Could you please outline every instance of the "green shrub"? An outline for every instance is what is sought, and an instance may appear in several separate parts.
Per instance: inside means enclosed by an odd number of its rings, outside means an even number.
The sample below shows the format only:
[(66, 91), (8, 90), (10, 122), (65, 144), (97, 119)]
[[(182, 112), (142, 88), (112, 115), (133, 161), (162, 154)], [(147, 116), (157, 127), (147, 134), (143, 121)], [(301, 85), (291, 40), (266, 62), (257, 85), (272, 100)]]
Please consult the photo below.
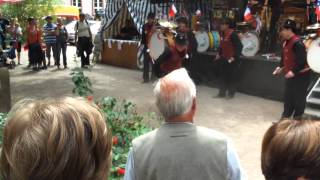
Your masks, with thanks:
[(7, 114), (3, 113), (0, 113), (0, 146), (2, 146), (3, 138), (3, 131), (5, 123), (7, 118)]
[(111, 173), (109, 179), (118, 179), (122, 177), (124, 172), (125, 164), (126, 166), (127, 156), (129, 151), (132, 146), (132, 140), (137, 137), (150, 131), (151, 129), (146, 126), (143, 122), (144, 117), (136, 112), (136, 106), (132, 103), (125, 100), (119, 102), (114, 98), (110, 97), (106, 97), (97, 103), (103, 112), (106, 118), (106, 122), (112, 131), (113, 137), (113, 153)]

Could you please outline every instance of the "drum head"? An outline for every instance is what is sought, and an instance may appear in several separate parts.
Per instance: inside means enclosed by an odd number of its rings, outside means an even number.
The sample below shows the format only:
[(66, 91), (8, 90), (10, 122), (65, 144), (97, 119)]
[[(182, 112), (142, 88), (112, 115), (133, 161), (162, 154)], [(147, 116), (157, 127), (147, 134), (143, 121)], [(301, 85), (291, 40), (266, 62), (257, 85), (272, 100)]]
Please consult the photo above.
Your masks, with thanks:
[(251, 32), (247, 33), (245, 33), (241, 39), (242, 45), (243, 43), (242, 55), (247, 57), (251, 57), (256, 55), (256, 54), (259, 50), (259, 40), (256, 34)]
[(196, 39), (198, 44), (197, 51), (199, 52), (203, 52), (207, 51), (210, 45), (208, 33), (204, 32), (197, 32), (195, 33), (195, 37)]
[(320, 57), (320, 38), (318, 38), (312, 42), (310, 48), (308, 49), (307, 56), (307, 60), (308, 64), (313, 71), (319, 73), (320, 73)]
[(151, 37), (149, 43), (150, 57), (154, 60), (158, 59), (160, 55), (164, 52), (165, 48), (165, 40), (161, 32), (157, 31), (158, 32), (154, 32)]

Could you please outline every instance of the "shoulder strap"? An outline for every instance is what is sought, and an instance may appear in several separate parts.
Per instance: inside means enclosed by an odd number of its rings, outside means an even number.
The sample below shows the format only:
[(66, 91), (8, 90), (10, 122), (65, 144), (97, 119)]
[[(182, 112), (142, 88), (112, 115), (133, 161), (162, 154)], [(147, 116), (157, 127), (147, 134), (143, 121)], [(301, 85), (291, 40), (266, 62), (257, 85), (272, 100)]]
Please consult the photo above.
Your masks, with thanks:
[(91, 31), (90, 26), (87, 20), (85, 20), (86, 23), (88, 27), (88, 31), (91, 37), (92, 37), (92, 35)]

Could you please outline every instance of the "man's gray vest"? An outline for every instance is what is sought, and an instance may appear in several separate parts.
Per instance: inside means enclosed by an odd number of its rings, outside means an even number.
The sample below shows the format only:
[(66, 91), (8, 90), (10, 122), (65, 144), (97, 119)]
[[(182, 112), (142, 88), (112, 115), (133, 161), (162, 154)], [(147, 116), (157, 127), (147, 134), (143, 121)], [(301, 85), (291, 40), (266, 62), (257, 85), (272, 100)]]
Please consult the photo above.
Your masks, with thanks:
[(138, 138), (133, 141), (134, 171), (136, 180), (227, 180), (228, 176), (227, 155), (227, 138), (222, 134), (212, 130), (202, 127), (198, 127), (194, 125), (186, 123), (178, 123), (176, 124), (163, 124), (160, 128)]

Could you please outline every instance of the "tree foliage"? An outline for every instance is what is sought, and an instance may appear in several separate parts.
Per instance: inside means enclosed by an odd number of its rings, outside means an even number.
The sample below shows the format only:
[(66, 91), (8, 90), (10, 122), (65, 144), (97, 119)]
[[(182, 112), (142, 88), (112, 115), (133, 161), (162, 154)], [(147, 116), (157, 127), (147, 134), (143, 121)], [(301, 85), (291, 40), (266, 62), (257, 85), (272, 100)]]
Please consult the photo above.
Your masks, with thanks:
[[(6, 18), (18, 18), (18, 22), (23, 26), (21, 27), (25, 27), (27, 22), (26, 22), (29, 17), (33, 17), (38, 19), (42, 19), (43, 17), (48, 15), (52, 13), (53, 11), (53, 5), (58, 4), (62, 1), (60, 0), (25, 0), (21, 2), (16, 4), (5, 4), (0, 6), (1, 10), (3, 14)], [(40, 21), (41, 24), (44, 21)]]

